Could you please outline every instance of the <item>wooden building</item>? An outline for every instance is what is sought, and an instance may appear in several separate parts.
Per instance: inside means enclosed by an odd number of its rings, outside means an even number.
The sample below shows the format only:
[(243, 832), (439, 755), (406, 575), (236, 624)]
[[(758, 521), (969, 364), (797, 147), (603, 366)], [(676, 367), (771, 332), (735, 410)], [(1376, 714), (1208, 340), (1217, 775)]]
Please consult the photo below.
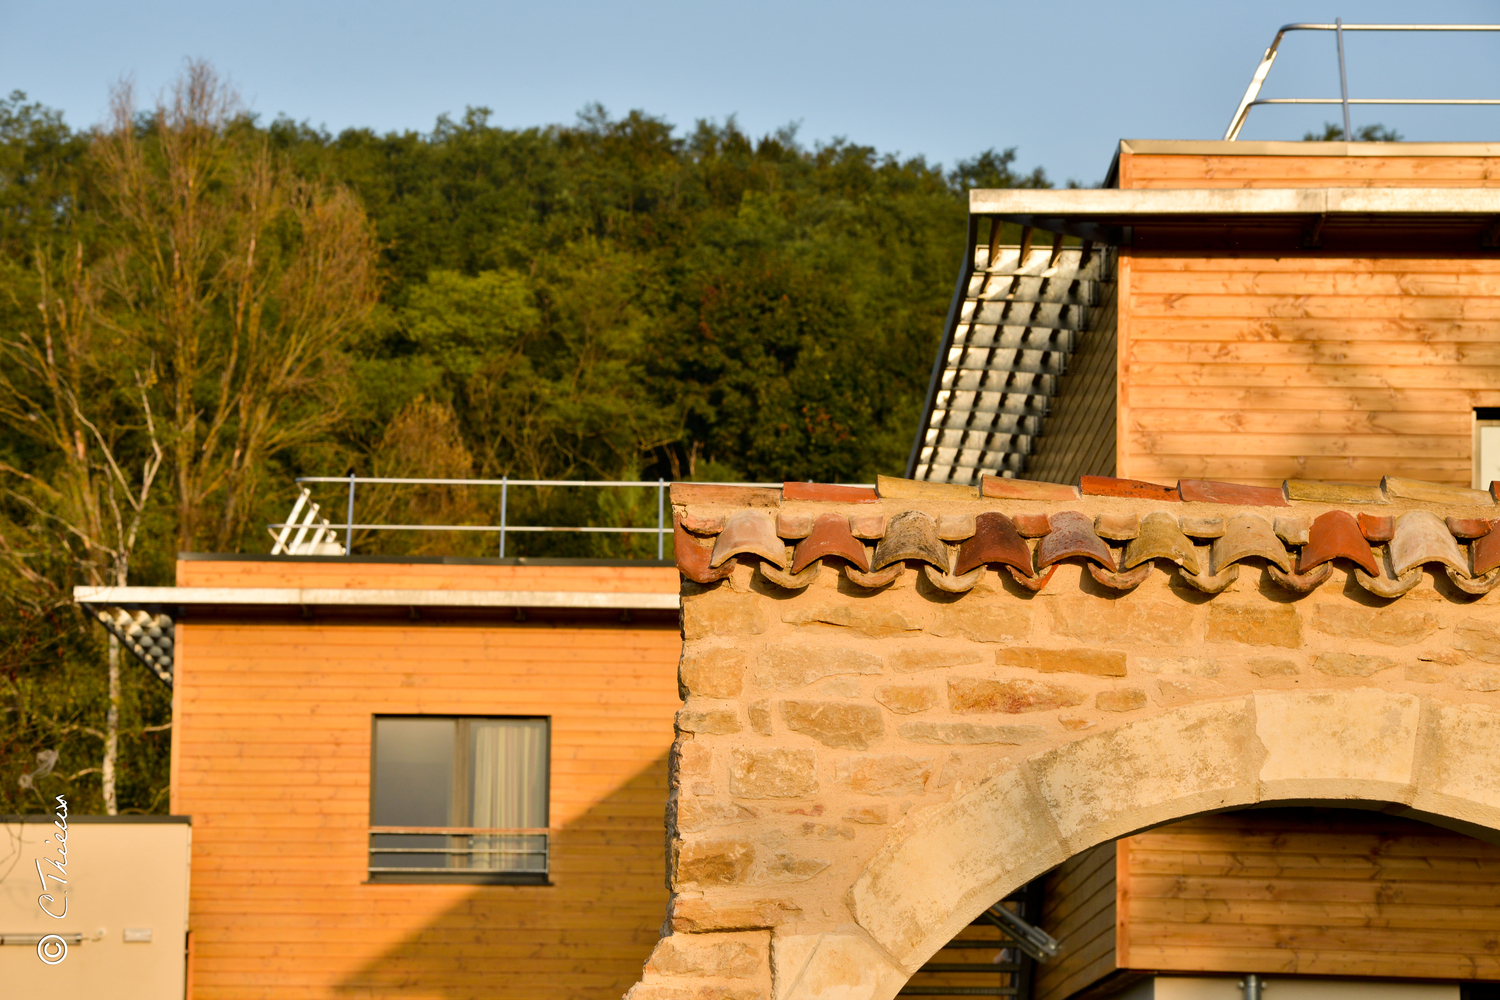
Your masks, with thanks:
[[(508, 565), (315, 557), (188, 558), (179, 563), (174, 673), (171, 810), (193, 818), (190, 995), (196, 999), (257, 997), (616, 998), (634, 981), (655, 939), (666, 906), (662, 830), (679, 645), (675, 569), (646, 565)], [(423, 815), (379, 800), (381, 791), (420, 796), (424, 788), (374, 784), (382, 724), (411, 721), (537, 720), (547, 743), (540, 765), (545, 812), (520, 823), (486, 823), (479, 815)], [(469, 832), (491, 826), (542, 828), (519, 844), (525, 854), (483, 855), (474, 844), (516, 846), (517, 840)], [(462, 775), (465, 748), (459, 746), (455, 802), (465, 804), (464, 785), (483, 788), (480, 774)], [(389, 808), (407, 834), (371, 832), (394, 826), (379, 810)]]

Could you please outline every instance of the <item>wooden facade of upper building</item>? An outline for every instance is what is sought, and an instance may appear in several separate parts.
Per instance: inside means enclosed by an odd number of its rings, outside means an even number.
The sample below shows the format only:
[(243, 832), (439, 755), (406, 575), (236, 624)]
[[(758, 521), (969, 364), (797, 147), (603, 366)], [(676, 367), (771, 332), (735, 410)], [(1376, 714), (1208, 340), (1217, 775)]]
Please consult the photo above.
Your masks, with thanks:
[[(1372, 483), (1387, 474), (1467, 486), (1471, 483), (1474, 409), (1500, 406), (1500, 251), (1463, 244), (1440, 252), (1392, 252), (1375, 245), (1358, 253), (1319, 251), (1154, 250), (1122, 246), (1119, 257), (1117, 476), (1170, 483), (1185, 477), (1271, 485), (1289, 478)], [(1500, 144), (1416, 144), (1124, 142), (1117, 165), (1117, 184), (1122, 188), (1500, 188)]]
[(1363, 977), (1379, 980), (1500, 981), (1500, 846), (1408, 819), (1357, 810), (1279, 808), (1230, 813), (1181, 821), (1100, 846), (1073, 858), (1044, 879), (1043, 925), (1062, 942), (1059, 957), (1038, 967), (1034, 1000), (1064, 1000), (1072, 996), (1109, 997), (1156, 973)]
[[(663, 824), (680, 644), (676, 613), (353, 607), (302, 609), (296, 607), (189, 609), (177, 623), (171, 810), (193, 817), (191, 902), (191, 996), (197, 1000), (400, 996), (416, 998), (618, 998), (638, 976), (665, 915)], [(550, 722), (550, 885), (384, 884), (370, 882), (372, 719), (387, 715), (546, 717)], [(179, 562), (180, 587), (398, 589), (611, 592), (676, 590), (677, 571), (660, 567), (455, 565), (330, 559), (208, 560)]]

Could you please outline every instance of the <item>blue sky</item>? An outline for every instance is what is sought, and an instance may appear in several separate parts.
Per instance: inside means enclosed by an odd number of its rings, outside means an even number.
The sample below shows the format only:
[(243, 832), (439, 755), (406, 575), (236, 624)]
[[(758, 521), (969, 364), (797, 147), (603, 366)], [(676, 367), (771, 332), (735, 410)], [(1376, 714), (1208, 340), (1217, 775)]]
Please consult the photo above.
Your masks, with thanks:
[[(679, 125), (735, 115), (744, 129), (759, 135), (795, 121), (806, 143), (838, 137), (947, 164), (990, 147), (1017, 146), (1022, 166), (1044, 165), (1054, 180), (1099, 181), (1120, 138), (1219, 138), (1265, 47), (1281, 24), (1292, 21), (1394, 22), (1418, 17), (1429, 23), (1500, 22), (1500, 3), (1453, 0), (1397, 3), (1056, 2), (792, 3), (562, 2), (538, 3), (360, 0), (240, 2), (0, 0), (0, 91), (23, 90), (80, 126), (101, 120), (112, 84), (128, 76), (147, 99), (170, 83), (187, 58), (206, 58), (231, 78), (250, 107), (267, 119), (281, 113), (336, 132), (344, 127), (428, 131), (439, 114), (482, 104), (506, 127), (569, 122), (586, 103), (597, 101), (616, 114), (638, 107)], [(1346, 35), (1351, 96), (1500, 97), (1500, 32), (1484, 36)], [(1338, 96), (1335, 44), (1331, 34), (1303, 33), (1285, 42), (1264, 96)], [(1404, 111), (1356, 109), (1354, 124), (1382, 121), (1414, 140), (1500, 140), (1500, 108)], [(1242, 138), (1294, 138), (1339, 116), (1337, 109), (1277, 109), (1254, 111)]]

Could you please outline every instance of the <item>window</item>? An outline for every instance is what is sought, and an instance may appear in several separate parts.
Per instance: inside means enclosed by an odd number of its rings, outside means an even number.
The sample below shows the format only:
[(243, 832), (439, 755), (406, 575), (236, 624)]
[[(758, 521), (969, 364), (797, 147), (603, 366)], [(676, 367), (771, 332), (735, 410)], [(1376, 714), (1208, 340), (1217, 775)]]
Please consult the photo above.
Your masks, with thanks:
[(372, 882), (414, 882), (546, 883), (548, 870), (549, 719), (541, 718), (473, 718), (411, 716), (374, 718), (369, 877)]
[(1479, 408), (1474, 411), (1473, 451), (1473, 488), (1487, 490), (1492, 482), (1500, 481), (1500, 408)]

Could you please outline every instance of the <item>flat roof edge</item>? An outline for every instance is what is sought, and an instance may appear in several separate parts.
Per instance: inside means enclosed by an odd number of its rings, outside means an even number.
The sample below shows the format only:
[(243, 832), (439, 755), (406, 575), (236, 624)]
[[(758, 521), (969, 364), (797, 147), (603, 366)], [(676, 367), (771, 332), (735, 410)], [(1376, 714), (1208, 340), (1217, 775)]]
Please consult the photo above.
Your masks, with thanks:
[(225, 607), (275, 607), (280, 606), (331, 607), (534, 608), (617, 610), (676, 610), (681, 606), (678, 592), (512, 591), (370, 588), (242, 588), (220, 587), (91, 587), (74, 587), (74, 600), (76, 604), (99, 606), (163, 605)]
[(1350, 142), (1211, 140), (1157, 140), (1127, 139), (1120, 141), (1120, 152), (1147, 155), (1200, 155), (1375, 157), (1500, 157), (1500, 143), (1486, 142)]

